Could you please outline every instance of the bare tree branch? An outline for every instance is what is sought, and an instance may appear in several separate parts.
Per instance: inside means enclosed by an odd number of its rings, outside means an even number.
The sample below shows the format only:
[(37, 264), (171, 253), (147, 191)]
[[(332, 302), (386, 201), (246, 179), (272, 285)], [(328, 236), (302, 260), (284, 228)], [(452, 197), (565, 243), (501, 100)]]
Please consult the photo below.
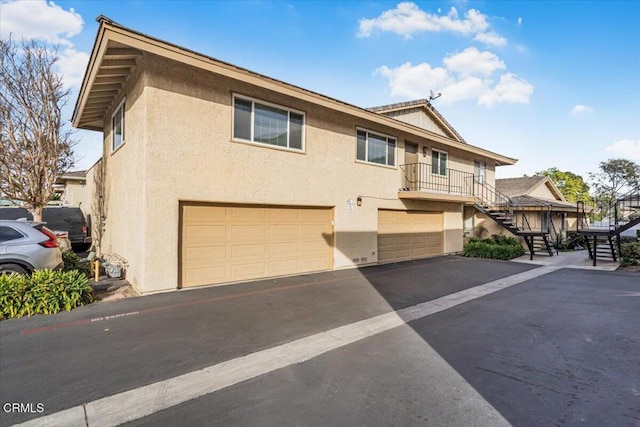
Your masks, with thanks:
[(56, 176), (65, 172), (73, 166), (75, 160), (73, 150), (76, 143), (69, 129), (64, 129), (61, 109), (65, 105), (69, 95), (69, 90), (64, 88), (61, 76), (54, 72), (54, 66), (58, 59), (57, 49), (52, 50), (34, 40), (23, 40), (19, 44), (10, 38), (6, 40), (0, 40), (0, 85), (0, 197), (24, 202), (33, 215), (35, 220), (41, 220), (42, 208), (53, 198)]

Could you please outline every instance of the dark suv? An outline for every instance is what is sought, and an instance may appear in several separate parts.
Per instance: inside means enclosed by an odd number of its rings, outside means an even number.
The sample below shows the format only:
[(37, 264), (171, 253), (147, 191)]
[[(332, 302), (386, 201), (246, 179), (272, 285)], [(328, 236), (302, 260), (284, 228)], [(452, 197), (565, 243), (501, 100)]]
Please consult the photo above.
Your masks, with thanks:
[[(92, 240), (90, 233), (90, 229), (80, 208), (76, 207), (66, 207), (48, 206), (43, 209), (42, 221), (46, 223), (47, 228), (52, 230), (67, 231), (69, 240), (74, 250), (85, 250), (90, 247)], [(34, 219), (27, 209), (20, 207), (2, 207), (0, 210), (0, 220), (14, 220), (22, 218), (32, 221)]]

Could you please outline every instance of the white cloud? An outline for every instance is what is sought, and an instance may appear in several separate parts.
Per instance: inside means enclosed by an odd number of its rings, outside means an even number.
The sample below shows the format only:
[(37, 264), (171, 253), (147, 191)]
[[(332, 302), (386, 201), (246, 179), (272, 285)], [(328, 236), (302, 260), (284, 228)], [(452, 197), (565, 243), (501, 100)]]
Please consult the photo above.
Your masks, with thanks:
[(476, 100), (477, 104), (489, 107), (499, 103), (528, 103), (534, 89), (532, 85), (524, 79), (518, 77), (512, 73), (505, 73), (500, 76), (497, 83), (489, 77), (498, 70), (506, 70), (506, 65), (498, 56), (490, 52), (480, 52), (475, 47), (470, 47), (459, 53), (453, 54), (444, 58), (442, 67), (434, 67), (428, 63), (422, 63), (415, 66), (408, 62), (396, 68), (381, 66), (375, 72), (388, 80), (391, 95), (395, 97), (416, 98), (425, 98), (430, 90), (443, 93), (439, 101), (444, 104), (450, 104), (461, 101)]
[(477, 41), (487, 45), (499, 47), (507, 45), (507, 40), (503, 37), (492, 31), (488, 31), (490, 32), (478, 33), (472, 40)]
[(81, 32), (84, 22), (82, 17), (72, 9), (65, 10), (51, 1), (47, 3), (43, 0), (35, 0), (31, 1), (10, 1), (2, 4), (2, 12), (0, 16), (0, 34), (2, 38), (8, 38), (10, 34), (15, 40), (26, 39), (36, 39), (47, 43), (61, 45), (58, 54), (57, 71), (62, 75), (65, 86), (70, 87), (79, 87), (89, 59), (89, 54), (77, 51), (70, 39)]
[(89, 59), (89, 54), (85, 52), (79, 52), (72, 47), (59, 51), (59, 58), (57, 63), (58, 71), (62, 76), (64, 82), (67, 87), (80, 87)]
[(487, 89), (488, 82), (487, 81), (477, 77), (469, 77), (450, 84), (442, 89), (443, 97), (443, 103), (450, 104), (461, 101), (471, 100), (479, 98)]
[(432, 89), (445, 87), (450, 84), (452, 80), (447, 71), (441, 67), (432, 68), (429, 63), (424, 63), (414, 66), (408, 62), (396, 68), (391, 69), (386, 66), (381, 66), (374, 72), (383, 76), (389, 81), (392, 96), (402, 96), (415, 98), (424, 97)]
[(594, 111), (595, 110), (591, 107), (579, 104), (575, 106), (574, 106), (570, 113), (573, 115), (577, 115)]
[(2, 4), (2, 12), (0, 16), (0, 34), (2, 38), (7, 38), (11, 33), (14, 38), (39, 39), (47, 42), (71, 46), (71, 42), (68, 39), (80, 33), (83, 27), (84, 22), (81, 16), (72, 8), (66, 11), (52, 1), (47, 3), (43, 0), (36, 0), (32, 1), (12, 1)]
[(506, 68), (505, 63), (496, 55), (487, 51), (480, 52), (476, 47), (469, 47), (459, 53), (453, 54), (446, 57), (443, 62), (448, 70), (463, 77), (475, 75), (479, 75), (487, 77), (497, 70)]
[(467, 11), (463, 19), (460, 18), (456, 9), (452, 7), (447, 15), (437, 15), (425, 12), (412, 2), (402, 2), (397, 5), (395, 9), (385, 11), (379, 17), (371, 19), (364, 18), (360, 20), (358, 37), (369, 37), (374, 30), (388, 31), (409, 38), (414, 34), (427, 31), (432, 32), (448, 31), (465, 35), (470, 35), (485, 32), (489, 26), (485, 15), (474, 9)]
[(522, 17), (518, 17), (517, 21), (517, 25), (520, 26), (522, 25), (522, 21), (523, 21)]
[(606, 147), (605, 151), (619, 156), (625, 158), (636, 161), (640, 161), (640, 139), (633, 140), (629, 139), (624, 139), (614, 142), (611, 146)]
[(490, 107), (497, 103), (528, 103), (533, 91), (533, 85), (511, 73), (506, 73), (500, 77), (499, 83), (494, 87), (481, 95), (478, 100), (478, 104)]

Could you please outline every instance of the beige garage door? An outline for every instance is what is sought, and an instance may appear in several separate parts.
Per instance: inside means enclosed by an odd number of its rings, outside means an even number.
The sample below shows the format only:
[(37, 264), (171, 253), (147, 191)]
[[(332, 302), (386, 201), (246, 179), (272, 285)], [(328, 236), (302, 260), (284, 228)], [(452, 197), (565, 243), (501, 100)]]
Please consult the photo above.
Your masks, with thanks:
[(182, 208), (181, 265), (181, 286), (186, 287), (324, 270), (332, 269), (332, 209), (316, 208), (271, 207), (260, 206), (184, 204)]
[(420, 258), (443, 254), (443, 214), (439, 212), (407, 211), (378, 210), (378, 246), (379, 262), (390, 262)]

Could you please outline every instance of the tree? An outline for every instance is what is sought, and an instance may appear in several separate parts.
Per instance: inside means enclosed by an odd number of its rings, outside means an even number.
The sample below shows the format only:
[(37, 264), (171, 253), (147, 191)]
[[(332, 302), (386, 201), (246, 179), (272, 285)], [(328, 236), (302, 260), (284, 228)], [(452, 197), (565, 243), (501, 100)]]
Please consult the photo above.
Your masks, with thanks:
[(601, 162), (599, 166), (599, 172), (595, 173), (590, 173), (590, 179), (592, 180), (595, 191), (595, 197), (603, 211), (603, 216), (611, 216), (610, 211), (613, 204), (622, 194), (633, 190), (637, 191), (640, 190), (640, 166), (632, 161), (624, 159), (611, 159), (605, 162)]
[(537, 176), (547, 176), (556, 185), (566, 200), (574, 203), (580, 201), (587, 202), (591, 200), (589, 193), (589, 185), (586, 184), (581, 176), (568, 171), (561, 171), (556, 167), (534, 173)]
[(36, 221), (42, 220), (42, 208), (53, 198), (56, 175), (66, 172), (74, 163), (73, 147), (76, 142), (72, 137), (70, 128), (64, 129), (61, 111), (67, 100), (70, 91), (64, 88), (61, 76), (54, 72), (53, 68), (58, 59), (57, 52), (33, 40), (18, 43), (10, 39), (0, 40), (0, 82), (0, 198), (24, 202)]

